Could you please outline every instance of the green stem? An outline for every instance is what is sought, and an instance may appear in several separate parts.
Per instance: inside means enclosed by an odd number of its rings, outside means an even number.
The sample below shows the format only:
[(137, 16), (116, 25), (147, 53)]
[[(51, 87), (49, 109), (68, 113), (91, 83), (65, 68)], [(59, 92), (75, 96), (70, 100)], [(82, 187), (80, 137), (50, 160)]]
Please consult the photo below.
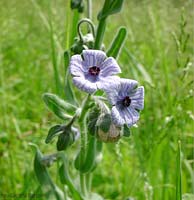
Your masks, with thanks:
[(87, 197), (88, 195), (87, 187), (86, 182), (86, 175), (81, 173), (80, 174), (80, 183), (81, 191), (84, 197)]
[(86, 176), (86, 184), (88, 193), (90, 193), (92, 184), (92, 174), (91, 173), (87, 173)]
[(87, 0), (87, 18), (92, 19), (92, 1), (91, 0)]
[(181, 142), (179, 139), (178, 143), (178, 147), (177, 162), (177, 171), (176, 175), (177, 173), (176, 188), (176, 200), (181, 200), (182, 198), (182, 187), (181, 172), (182, 169), (181, 164)]
[[(106, 27), (106, 18), (108, 17), (104, 17), (99, 19), (99, 23), (98, 25), (96, 37), (94, 47), (94, 49), (101, 49), (101, 46), (105, 31)], [(103, 13), (107, 8), (108, 7), (110, 2), (108, 1), (110, 0), (105, 0), (103, 7), (101, 12)]]
[(89, 93), (88, 95), (84, 100), (81, 107), (81, 111), (79, 119), (79, 123), (83, 124), (82, 123), (84, 118), (87, 111), (87, 109), (86, 109), (91, 95)]
[(71, 26), (70, 42), (70, 45), (73, 45), (75, 37), (76, 37), (77, 31), (77, 27), (76, 27), (78, 23), (79, 19), (79, 12), (76, 10), (74, 10), (73, 15)]
[(94, 48), (96, 49), (100, 49), (101, 47), (102, 42), (104, 35), (106, 27), (106, 18), (104, 18), (100, 20), (98, 25), (96, 38)]
[[(79, 121), (81, 132), (81, 146), (80, 153), (81, 157), (80, 161), (84, 163), (84, 161), (86, 157), (87, 138), (87, 134), (85, 124), (85, 116), (87, 112), (87, 106), (89, 101), (90, 95), (90, 93), (84, 100), (82, 106), (81, 113), (78, 121)], [(80, 183), (81, 191), (84, 196), (87, 196), (87, 190), (86, 179), (86, 175), (81, 173), (80, 174)]]

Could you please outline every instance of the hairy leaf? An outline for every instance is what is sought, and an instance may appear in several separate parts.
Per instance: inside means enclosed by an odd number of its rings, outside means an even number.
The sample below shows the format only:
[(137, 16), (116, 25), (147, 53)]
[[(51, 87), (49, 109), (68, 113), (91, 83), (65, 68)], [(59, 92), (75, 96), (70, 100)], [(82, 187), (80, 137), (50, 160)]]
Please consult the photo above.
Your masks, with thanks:
[(127, 31), (125, 27), (121, 27), (118, 32), (113, 41), (108, 51), (107, 52), (107, 56), (111, 56), (115, 58), (117, 58), (119, 54), (124, 43), (125, 39), (127, 35)]
[(73, 105), (61, 99), (56, 95), (50, 93), (46, 93), (43, 95), (43, 99), (48, 108), (58, 117), (61, 119), (66, 120), (64, 119), (72, 118), (72, 116), (75, 112), (77, 108)]

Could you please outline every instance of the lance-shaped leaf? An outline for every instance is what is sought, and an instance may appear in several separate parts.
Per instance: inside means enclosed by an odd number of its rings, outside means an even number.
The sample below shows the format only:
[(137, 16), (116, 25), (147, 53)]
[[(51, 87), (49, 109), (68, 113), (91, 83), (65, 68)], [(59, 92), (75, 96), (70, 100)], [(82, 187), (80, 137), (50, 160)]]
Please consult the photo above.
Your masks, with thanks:
[(56, 153), (54, 154), (48, 155), (44, 155), (41, 160), (41, 162), (44, 166), (49, 167), (56, 161), (57, 161), (58, 157), (58, 154)]
[(115, 58), (117, 58), (123, 46), (125, 39), (127, 35), (127, 31), (125, 27), (121, 27), (117, 33), (117, 34), (112, 43), (110, 47), (107, 52), (107, 56), (111, 57), (109, 56), (111, 56)]
[(85, 158), (84, 164), (81, 169), (80, 171), (83, 173), (87, 173), (91, 172), (96, 168), (98, 164), (102, 159), (102, 142), (98, 140), (96, 134), (95, 136), (89, 135), (89, 141), (87, 147), (86, 160)]
[(56, 200), (63, 200), (64, 198), (63, 192), (55, 185), (50, 176), (48, 171), (47, 170), (46, 166), (42, 163), (43, 156), (37, 145), (30, 143), (30, 145), (34, 148), (35, 152), (34, 165), (34, 170), (39, 183), (40, 183), (41, 187), (44, 191), (46, 193), (50, 195), (54, 195)]
[(75, 105), (77, 105), (76, 98), (73, 90), (72, 89), (69, 78), (69, 67), (70, 55), (69, 51), (65, 51), (64, 54), (64, 62), (65, 78), (65, 84), (64, 89), (65, 93), (64, 97), (66, 101), (70, 102)]
[(43, 99), (48, 108), (58, 117), (61, 119), (65, 120), (66, 119), (72, 118), (77, 108), (77, 107), (61, 99), (56, 95), (50, 93), (46, 93), (43, 95)]
[(98, 20), (100, 20), (107, 17), (109, 15), (110, 15), (120, 12), (124, 0), (105, 0), (104, 6), (103, 8), (98, 15)]
[(60, 156), (62, 160), (62, 164), (60, 168), (59, 167), (59, 172), (60, 180), (62, 184), (66, 184), (68, 187), (71, 193), (74, 200), (83, 200), (83, 199), (79, 193), (77, 189), (73, 183), (73, 182), (70, 177), (68, 169), (68, 161), (65, 156), (64, 154), (59, 154), (62, 156)]

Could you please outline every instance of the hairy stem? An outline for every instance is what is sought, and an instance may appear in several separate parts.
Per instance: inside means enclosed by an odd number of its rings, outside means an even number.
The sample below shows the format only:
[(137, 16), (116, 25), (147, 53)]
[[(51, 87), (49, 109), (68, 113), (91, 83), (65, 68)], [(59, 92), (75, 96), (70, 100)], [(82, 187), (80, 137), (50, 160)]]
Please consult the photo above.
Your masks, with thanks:
[[(87, 140), (87, 135), (85, 123), (85, 118), (87, 111), (87, 106), (89, 101), (90, 95), (90, 93), (84, 100), (83, 102), (81, 111), (79, 119), (79, 123), (81, 131), (81, 147), (80, 151), (81, 155), (81, 159), (80, 159), (82, 163), (84, 163), (86, 156)], [(87, 196), (87, 192), (86, 175), (81, 173), (80, 174), (80, 183), (81, 191), (84, 196)]]

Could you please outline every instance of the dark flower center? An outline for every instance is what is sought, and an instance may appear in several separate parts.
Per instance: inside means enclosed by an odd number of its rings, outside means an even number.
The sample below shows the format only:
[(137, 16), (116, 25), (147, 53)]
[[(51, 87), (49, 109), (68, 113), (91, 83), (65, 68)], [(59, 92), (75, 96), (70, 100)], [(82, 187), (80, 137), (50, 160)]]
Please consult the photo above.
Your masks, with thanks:
[(89, 71), (90, 75), (95, 76), (97, 76), (99, 74), (100, 70), (100, 68), (95, 66), (91, 67), (90, 66)]
[(131, 98), (130, 100), (129, 96), (126, 96), (122, 101), (123, 106), (126, 107), (130, 106), (131, 102)]

